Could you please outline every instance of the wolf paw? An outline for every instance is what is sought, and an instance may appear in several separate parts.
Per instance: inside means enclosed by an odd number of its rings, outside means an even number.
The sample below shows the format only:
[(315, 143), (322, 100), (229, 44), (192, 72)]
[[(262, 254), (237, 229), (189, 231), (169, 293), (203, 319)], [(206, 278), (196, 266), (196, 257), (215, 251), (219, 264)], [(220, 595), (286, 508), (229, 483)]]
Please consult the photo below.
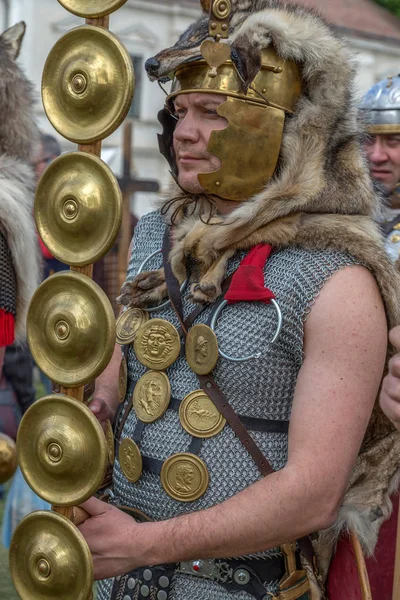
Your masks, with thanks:
[(213, 302), (220, 294), (221, 290), (220, 286), (215, 283), (207, 281), (208, 282), (202, 282), (197, 283), (193, 283), (190, 288), (190, 292), (189, 296), (192, 302), (201, 304)]
[(125, 282), (121, 289), (120, 295), (117, 299), (118, 303), (128, 307), (136, 307), (141, 308), (158, 304), (168, 296), (164, 270), (160, 269), (161, 270), (139, 273), (132, 282)]

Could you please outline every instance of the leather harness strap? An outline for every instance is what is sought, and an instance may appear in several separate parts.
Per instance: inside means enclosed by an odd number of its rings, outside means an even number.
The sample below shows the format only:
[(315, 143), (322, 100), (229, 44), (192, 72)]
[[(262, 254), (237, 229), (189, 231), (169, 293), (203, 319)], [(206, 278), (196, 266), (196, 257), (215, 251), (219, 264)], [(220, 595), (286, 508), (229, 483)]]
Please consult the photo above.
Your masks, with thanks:
[[(267, 459), (260, 450), (223, 393), (214, 380), (212, 374), (206, 375), (197, 375), (201, 387), (227, 421), (235, 433), (242, 444), (252, 457), (260, 472), (264, 476), (271, 474), (274, 470)], [(168, 228), (166, 228), (163, 241), (163, 261), (167, 287), (170, 300), (180, 322), (184, 336), (187, 334), (183, 313), (183, 309), (179, 284), (172, 270), (171, 264), (168, 259), (171, 248), (171, 242)]]

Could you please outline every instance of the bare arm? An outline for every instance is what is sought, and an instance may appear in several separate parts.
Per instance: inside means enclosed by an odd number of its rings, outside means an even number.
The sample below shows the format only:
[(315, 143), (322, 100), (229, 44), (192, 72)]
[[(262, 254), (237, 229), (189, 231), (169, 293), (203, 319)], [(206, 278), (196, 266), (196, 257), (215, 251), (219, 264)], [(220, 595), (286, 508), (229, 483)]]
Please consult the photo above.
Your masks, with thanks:
[[(324, 287), (313, 307), (305, 328), (305, 359), (299, 374), (294, 398), (289, 435), (289, 452), (287, 465), (281, 470), (267, 477), (226, 501), (209, 509), (161, 522), (128, 525), (127, 521), (115, 542), (117, 555), (121, 557), (121, 543), (125, 547), (126, 561), (105, 560), (104, 556), (112, 552), (109, 528), (106, 524), (108, 508), (89, 505), (89, 511), (106, 511), (82, 525), (82, 531), (89, 541), (95, 561), (97, 577), (121, 573), (136, 566), (201, 558), (236, 556), (267, 549), (331, 525), (335, 518), (362, 440), (379, 386), (385, 360), (387, 331), (383, 305), (375, 282), (369, 272), (361, 267), (349, 267), (338, 272)], [(92, 539), (89, 531), (92, 526), (96, 533)], [(103, 538), (101, 521), (105, 526)], [(112, 524), (117, 523), (113, 513)], [(102, 556), (97, 564), (96, 555)]]

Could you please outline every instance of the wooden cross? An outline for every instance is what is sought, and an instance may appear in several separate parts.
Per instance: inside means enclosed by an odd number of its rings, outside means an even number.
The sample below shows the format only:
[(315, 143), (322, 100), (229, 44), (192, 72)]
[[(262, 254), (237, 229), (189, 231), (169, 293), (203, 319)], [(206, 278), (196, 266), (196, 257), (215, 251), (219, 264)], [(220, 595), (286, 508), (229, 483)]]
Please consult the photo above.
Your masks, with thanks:
[(159, 183), (154, 180), (139, 180), (131, 177), (132, 167), (132, 145), (133, 122), (129, 119), (124, 126), (123, 141), (123, 177), (118, 179), (123, 197), (123, 216), (121, 229), (119, 238), (118, 257), (119, 286), (121, 287), (124, 282), (126, 277), (127, 259), (132, 234), (131, 227), (131, 222), (130, 201), (131, 195), (137, 192), (159, 192)]

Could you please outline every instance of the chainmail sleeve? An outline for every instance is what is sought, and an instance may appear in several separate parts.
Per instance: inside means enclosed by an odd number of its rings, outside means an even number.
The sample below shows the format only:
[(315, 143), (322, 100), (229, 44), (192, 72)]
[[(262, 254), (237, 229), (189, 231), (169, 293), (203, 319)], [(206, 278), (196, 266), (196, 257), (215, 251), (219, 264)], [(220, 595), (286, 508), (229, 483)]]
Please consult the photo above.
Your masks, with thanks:
[(4, 347), (13, 343), (14, 339), (14, 328), (16, 313), (16, 304), (17, 288), (16, 275), (13, 264), (11, 253), (4, 235), (0, 231), (0, 347)]

